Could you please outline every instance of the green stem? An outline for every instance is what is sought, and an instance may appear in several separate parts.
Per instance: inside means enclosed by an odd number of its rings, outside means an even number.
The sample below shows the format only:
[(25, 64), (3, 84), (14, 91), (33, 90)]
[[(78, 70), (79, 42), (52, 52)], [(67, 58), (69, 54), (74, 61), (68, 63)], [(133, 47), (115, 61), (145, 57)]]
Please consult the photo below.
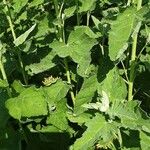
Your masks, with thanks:
[[(56, 15), (59, 20), (60, 18), (61, 23), (61, 27), (58, 27), (58, 30), (59, 34), (58, 32), (59, 37), (59, 41), (64, 42), (65, 42), (65, 38), (64, 25), (64, 20), (62, 20), (62, 11), (63, 3), (59, 11), (58, 7), (59, 9), (58, 5), (58, 1), (56, 0), (54, 0), (54, 3)], [(66, 72), (67, 77), (67, 81), (71, 86), (71, 80), (70, 75), (71, 77), (70, 73), (67, 60), (65, 57), (64, 61)], [(70, 93), (73, 104), (74, 106), (75, 102), (75, 97), (73, 91), (72, 87)]]
[(127, 6), (130, 6), (131, 4), (131, 0), (128, 0), (127, 2)]
[[(3, 0), (3, 2), (5, 6), (6, 16), (11, 30), (14, 42), (16, 40), (16, 36), (13, 25), (10, 12), (9, 11), (9, 10), (6, 0)], [(19, 61), (21, 68), (24, 81), (27, 86), (28, 83), (25, 72), (23, 62), (21, 58), (21, 55), (19, 51), (17, 51), (17, 53)]]
[(7, 77), (4, 67), (2, 60), (1, 53), (0, 56), (0, 69), (2, 74), (3, 80), (5, 80), (7, 83), (8, 87), (7, 88), (7, 92), (10, 98), (11, 96), (11, 92), (9, 87), (9, 83)]
[[(136, 54), (137, 46), (138, 32), (134, 35), (133, 41), (131, 54), (130, 67), (130, 75), (129, 79), (128, 92), (128, 101), (132, 100), (133, 98), (133, 88), (135, 73), (135, 68)], [(142, 6), (142, 0), (138, 0), (137, 6), (137, 10), (139, 10)]]
[(80, 16), (79, 11), (78, 13), (79, 7), (78, 0), (76, 0), (77, 13), (77, 26), (81, 25), (80, 24)]
[(90, 15), (90, 11), (88, 11), (87, 14), (87, 26), (89, 26)]

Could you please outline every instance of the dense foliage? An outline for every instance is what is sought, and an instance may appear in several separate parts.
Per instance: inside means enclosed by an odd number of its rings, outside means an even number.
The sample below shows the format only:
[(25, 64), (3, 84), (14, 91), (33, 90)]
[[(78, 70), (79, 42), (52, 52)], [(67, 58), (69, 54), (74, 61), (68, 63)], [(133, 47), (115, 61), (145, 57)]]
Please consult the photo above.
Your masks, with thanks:
[(150, 46), (150, 0), (144, 0), (65, 0), (0, 0), (0, 104), (0, 150), (85, 150), (103, 149), (120, 150), (132, 149), (137, 150), (150, 150), (150, 144)]

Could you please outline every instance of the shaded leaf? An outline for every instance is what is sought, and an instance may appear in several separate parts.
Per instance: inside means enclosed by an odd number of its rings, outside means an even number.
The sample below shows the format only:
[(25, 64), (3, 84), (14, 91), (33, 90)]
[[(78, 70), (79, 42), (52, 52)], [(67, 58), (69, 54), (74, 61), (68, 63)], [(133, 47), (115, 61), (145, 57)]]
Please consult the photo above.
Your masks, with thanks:
[(24, 33), (21, 35), (15, 40), (14, 41), (15, 46), (18, 46), (24, 43), (29, 35), (34, 29), (36, 25), (35, 23), (33, 26)]

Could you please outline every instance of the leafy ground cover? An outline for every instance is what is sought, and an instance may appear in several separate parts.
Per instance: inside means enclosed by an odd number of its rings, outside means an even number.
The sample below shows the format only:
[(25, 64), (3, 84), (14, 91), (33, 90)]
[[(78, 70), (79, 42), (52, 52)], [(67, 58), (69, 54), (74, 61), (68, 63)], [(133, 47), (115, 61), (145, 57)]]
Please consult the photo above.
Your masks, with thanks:
[(61, 0), (0, 0), (0, 150), (85, 150), (149, 150), (150, 148), (150, 46), (150, 0)]

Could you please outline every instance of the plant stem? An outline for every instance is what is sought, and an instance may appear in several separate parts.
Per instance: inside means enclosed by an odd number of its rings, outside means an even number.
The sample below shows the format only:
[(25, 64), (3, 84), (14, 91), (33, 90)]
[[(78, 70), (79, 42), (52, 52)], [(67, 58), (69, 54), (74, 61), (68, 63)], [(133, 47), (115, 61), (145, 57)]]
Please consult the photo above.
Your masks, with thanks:
[[(132, 49), (131, 53), (130, 68), (130, 75), (129, 79), (128, 94), (128, 101), (132, 100), (133, 98), (133, 88), (135, 73), (135, 66), (136, 56), (137, 42), (138, 36), (138, 32), (137, 32), (134, 37), (133, 40)], [(137, 6), (137, 10), (139, 10), (142, 6), (142, 0), (138, 0)]]
[[(5, 5), (6, 16), (11, 30), (14, 42), (16, 40), (16, 36), (13, 25), (10, 12), (9, 11), (9, 10), (6, 0), (3, 0), (3, 4)], [(17, 53), (19, 61), (21, 68), (22, 73), (25, 84), (27, 85), (28, 83), (25, 72), (23, 62), (21, 58), (21, 55), (19, 51), (17, 51)]]
[(0, 53), (0, 69), (2, 74), (3, 80), (5, 80), (8, 86), (7, 88), (7, 92), (9, 96), (10, 98), (11, 96), (11, 92), (9, 87), (9, 83), (7, 77), (4, 67), (2, 60), (2, 55)]
[[(58, 27), (58, 32), (59, 30), (58, 36), (59, 34), (59, 40), (60, 42), (64, 42), (65, 44), (65, 39), (64, 24), (64, 20), (62, 18), (62, 11), (63, 3), (59, 11), (58, 6), (58, 1), (56, 0), (54, 0), (54, 3), (56, 15), (59, 20), (60, 18), (61, 23), (61, 27)], [(67, 78), (67, 82), (71, 85), (70, 71), (69, 70), (67, 59), (65, 57), (64, 61), (66, 72)], [(70, 93), (73, 104), (74, 106), (75, 102), (75, 97), (73, 91), (72, 87)]]
[(79, 7), (78, 0), (76, 0), (77, 13), (77, 26), (81, 25), (80, 24), (80, 16), (79, 11), (78, 13)]
[(88, 11), (87, 14), (87, 26), (89, 26), (90, 15), (90, 11)]

